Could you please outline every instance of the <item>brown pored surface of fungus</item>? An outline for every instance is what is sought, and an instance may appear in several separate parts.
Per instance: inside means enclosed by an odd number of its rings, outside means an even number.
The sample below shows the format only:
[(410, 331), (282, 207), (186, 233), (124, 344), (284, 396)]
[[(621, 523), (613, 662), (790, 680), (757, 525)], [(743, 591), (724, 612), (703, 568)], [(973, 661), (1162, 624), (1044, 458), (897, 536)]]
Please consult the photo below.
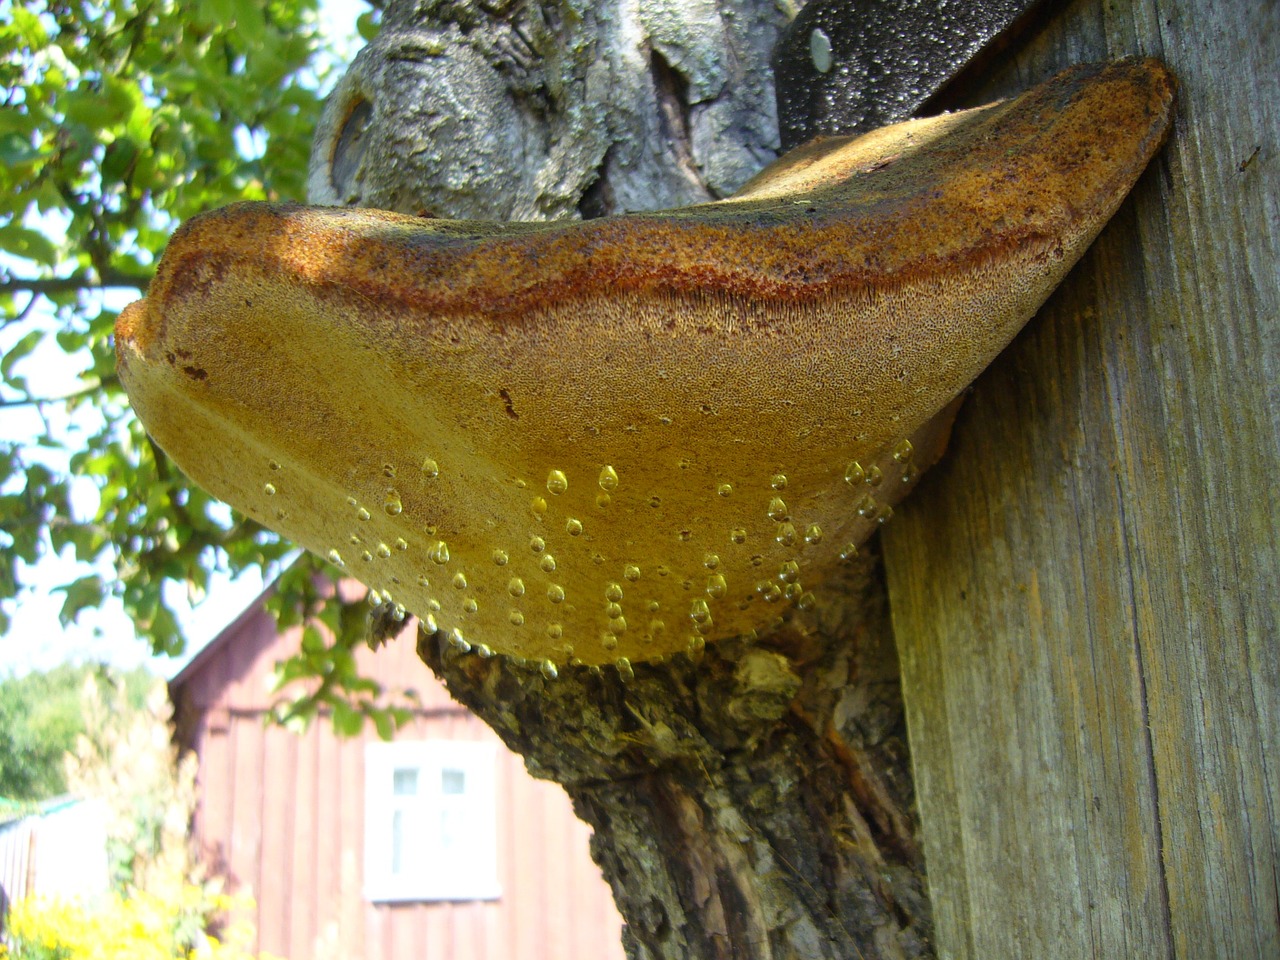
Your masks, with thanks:
[(194, 218), (174, 235), (146, 299), (128, 307), (116, 324), (119, 372), (140, 419), (159, 444), (200, 486), (336, 564), (459, 641), (554, 663), (653, 659), (768, 627), (792, 605), (811, 606), (814, 588), (872, 532), (944, 443), (942, 412), (1033, 314), (1112, 214), (1161, 143), (1170, 125), (1174, 80), (1155, 60), (1075, 67), (1010, 102), (897, 125), (854, 140), (822, 140), (786, 155), (728, 201), (571, 224), (499, 224), (413, 218), (383, 212), (243, 203)]

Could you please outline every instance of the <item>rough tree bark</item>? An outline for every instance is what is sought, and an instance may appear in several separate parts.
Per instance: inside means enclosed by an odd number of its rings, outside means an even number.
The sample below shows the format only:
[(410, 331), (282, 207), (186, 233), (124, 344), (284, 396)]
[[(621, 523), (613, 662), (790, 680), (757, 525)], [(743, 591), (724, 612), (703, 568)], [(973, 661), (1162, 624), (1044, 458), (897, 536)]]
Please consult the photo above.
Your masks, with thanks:
[[(565, 785), (580, 816), (595, 828), (593, 849), (627, 922), (623, 939), (634, 958), (822, 958), (931, 956), (931, 928), (909, 772), (897, 669), (876, 562), (862, 558), (812, 620), (794, 622), (760, 644), (719, 644), (694, 665), (683, 657), (622, 671), (566, 669), (550, 681), (531, 665), (459, 654), (437, 637), (420, 637), (420, 656), (541, 775)], [(568, 3), (392, 3), (380, 35), (358, 58), (332, 98), (317, 137), (311, 199), (457, 217), (547, 219), (676, 206), (727, 195), (777, 155), (777, 133), (769, 58), (788, 14), (774, 1)]]

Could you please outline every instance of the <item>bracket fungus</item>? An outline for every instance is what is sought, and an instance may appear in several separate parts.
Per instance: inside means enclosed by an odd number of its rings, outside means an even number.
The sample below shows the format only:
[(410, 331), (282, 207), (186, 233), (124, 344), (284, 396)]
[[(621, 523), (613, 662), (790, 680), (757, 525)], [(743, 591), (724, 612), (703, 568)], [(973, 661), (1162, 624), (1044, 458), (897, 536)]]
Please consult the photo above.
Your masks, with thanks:
[(920, 469), (941, 452), (952, 402), (1033, 314), (1100, 230), (1166, 137), (1175, 82), (1158, 62), (1136, 59), (1070, 69), (1012, 101), (897, 125), (854, 139), (822, 139), (787, 154), (728, 200), (673, 210), (566, 223), (487, 223), (416, 218), (376, 211), (243, 203), (196, 217), (174, 234), (146, 298), (125, 309), (117, 324), (118, 370), (142, 424), (193, 480), (240, 510), (337, 564), (456, 641), (552, 664), (651, 660), (771, 626), (870, 535)]

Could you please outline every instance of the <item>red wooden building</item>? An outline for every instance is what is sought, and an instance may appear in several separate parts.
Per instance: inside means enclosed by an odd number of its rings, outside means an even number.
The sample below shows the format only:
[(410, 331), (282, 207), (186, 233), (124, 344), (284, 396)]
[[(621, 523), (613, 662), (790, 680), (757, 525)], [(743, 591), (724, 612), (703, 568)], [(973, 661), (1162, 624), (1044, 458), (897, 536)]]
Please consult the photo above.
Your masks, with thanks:
[(299, 630), (280, 635), (259, 600), (186, 665), (170, 684), (180, 743), (199, 754), (196, 840), (208, 865), (228, 878), (231, 889), (255, 897), (258, 950), (296, 960), (621, 960), (620, 918), (588, 848), (589, 829), (576, 818), (561, 787), (529, 777), (520, 758), (505, 749), (490, 729), (453, 700), (415, 654), (410, 633), (375, 653), (360, 649), (360, 671), (390, 688), (414, 687), (422, 699), (418, 716), (391, 744), (380, 741), (371, 727), (360, 737), (340, 740), (323, 718), (302, 735), (263, 722), (270, 705), (272, 667), (299, 648)]

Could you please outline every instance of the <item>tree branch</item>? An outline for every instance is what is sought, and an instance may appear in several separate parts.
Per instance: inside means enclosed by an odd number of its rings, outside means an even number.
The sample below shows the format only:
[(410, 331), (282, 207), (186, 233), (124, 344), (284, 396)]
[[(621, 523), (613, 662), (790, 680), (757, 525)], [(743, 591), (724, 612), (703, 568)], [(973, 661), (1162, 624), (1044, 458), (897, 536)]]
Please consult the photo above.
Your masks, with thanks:
[(61, 403), (70, 401), (96, 393), (109, 384), (118, 382), (114, 375), (99, 379), (98, 381), (79, 390), (63, 395), (52, 397), (28, 397), (17, 399), (0, 400), (0, 409), (28, 406), (42, 406), (48, 404)]
[(37, 278), (7, 277), (0, 281), (0, 293), (11, 293), (22, 291), (45, 295), (83, 289), (130, 288), (145, 291), (150, 279), (150, 275), (138, 275), (112, 269), (94, 272), (80, 271), (67, 277)]

